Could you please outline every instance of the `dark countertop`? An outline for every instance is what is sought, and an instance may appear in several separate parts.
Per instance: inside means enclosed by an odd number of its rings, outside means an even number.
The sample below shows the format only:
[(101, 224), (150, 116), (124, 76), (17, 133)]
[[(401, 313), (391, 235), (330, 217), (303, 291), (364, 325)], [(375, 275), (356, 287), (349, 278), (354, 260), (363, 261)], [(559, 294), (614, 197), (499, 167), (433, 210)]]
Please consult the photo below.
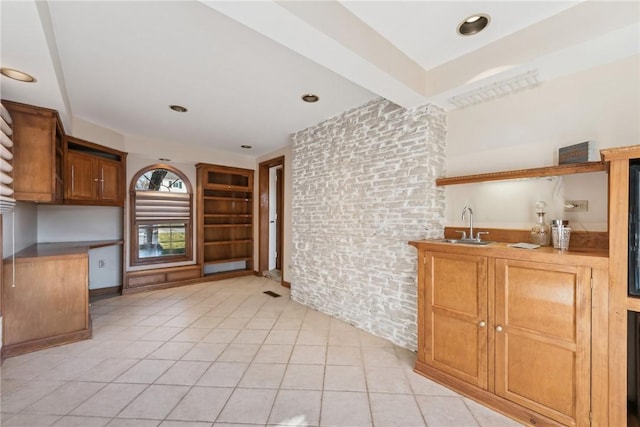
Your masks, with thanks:
[[(50, 243), (38, 243), (30, 246), (16, 253), (15, 256), (16, 261), (27, 261), (34, 258), (51, 257), (78, 255), (88, 254), (89, 250), (103, 247), (123, 244), (123, 240), (96, 240), (94, 241), (60, 242)], [(12, 259), (11, 255), (5, 259)]]

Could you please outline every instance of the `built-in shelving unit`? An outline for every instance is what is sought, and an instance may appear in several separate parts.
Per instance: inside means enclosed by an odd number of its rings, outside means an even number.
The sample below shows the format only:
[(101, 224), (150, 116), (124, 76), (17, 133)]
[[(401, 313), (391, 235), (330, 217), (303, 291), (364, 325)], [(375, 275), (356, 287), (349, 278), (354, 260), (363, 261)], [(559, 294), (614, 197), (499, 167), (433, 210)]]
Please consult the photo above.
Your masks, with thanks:
[(214, 278), (223, 278), (253, 274), (253, 170), (244, 169), (205, 164), (197, 164), (198, 210), (198, 259), (203, 268), (203, 275)]
[(545, 177), (550, 176), (558, 176), (572, 174), (584, 173), (606, 171), (606, 166), (604, 162), (599, 161), (597, 162), (589, 162), (546, 167), (495, 172), (486, 173), (462, 176), (444, 177), (436, 179), (436, 185), (440, 186), (502, 180)]

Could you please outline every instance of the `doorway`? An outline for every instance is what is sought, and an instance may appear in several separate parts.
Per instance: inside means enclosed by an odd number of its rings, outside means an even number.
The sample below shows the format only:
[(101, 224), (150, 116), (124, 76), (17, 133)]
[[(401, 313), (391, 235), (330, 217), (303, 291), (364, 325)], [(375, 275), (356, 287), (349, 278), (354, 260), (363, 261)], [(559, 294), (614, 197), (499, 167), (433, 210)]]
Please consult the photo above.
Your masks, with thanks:
[(263, 276), (279, 282), (284, 286), (283, 273), (283, 245), (284, 193), (284, 156), (279, 157), (259, 163), (259, 271)]

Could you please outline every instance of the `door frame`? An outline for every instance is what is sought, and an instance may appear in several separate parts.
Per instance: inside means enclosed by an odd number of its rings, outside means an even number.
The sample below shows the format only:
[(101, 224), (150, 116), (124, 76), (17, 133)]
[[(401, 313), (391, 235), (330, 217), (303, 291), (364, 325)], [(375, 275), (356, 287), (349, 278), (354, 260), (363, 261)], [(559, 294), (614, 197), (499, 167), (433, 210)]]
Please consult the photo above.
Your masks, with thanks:
[[(284, 200), (285, 160), (285, 156), (280, 156), (260, 163), (258, 170), (259, 189), (258, 228), (259, 241), (258, 271), (260, 276), (262, 276), (262, 272), (268, 269), (269, 253), (269, 170), (273, 167), (281, 166), (281, 181), (277, 184), (280, 191), (280, 195), (279, 200)], [(278, 232), (277, 241), (277, 248), (278, 256), (282, 261), (283, 251), (283, 234), (284, 203), (279, 203), (279, 208), (277, 219), (278, 222), (277, 227)], [(284, 263), (281, 262), (281, 285), (285, 287), (284, 274)]]

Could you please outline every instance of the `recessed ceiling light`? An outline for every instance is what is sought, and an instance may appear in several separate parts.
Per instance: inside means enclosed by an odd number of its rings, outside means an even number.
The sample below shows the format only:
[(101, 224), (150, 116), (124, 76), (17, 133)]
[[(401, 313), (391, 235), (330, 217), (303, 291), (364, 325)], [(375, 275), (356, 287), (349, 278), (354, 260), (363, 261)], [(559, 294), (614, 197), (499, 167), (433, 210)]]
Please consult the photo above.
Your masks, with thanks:
[(250, 145), (241, 145), (241, 148), (246, 149), (250, 149), (253, 147)]
[(319, 99), (320, 98), (316, 95), (314, 94), (305, 94), (301, 97), (302, 99), (302, 100), (308, 103), (314, 103), (318, 101)]
[(490, 19), (489, 15), (483, 14), (475, 14), (470, 16), (464, 20), (458, 25), (457, 30), (458, 34), (464, 36), (468, 36), (476, 34), (483, 30), (489, 23)]
[(168, 162), (172, 160), (168, 158), (167, 158), (159, 158), (157, 159), (161, 161)]
[(182, 113), (189, 111), (184, 106), (178, 105), (170, 105), (169, 108), (174, 111)]
[(31, 83), (36, 82), (36, 79), (32, 76), (28, 74), (14, 69), (8, 68), (0, 68), (0, 74), (1, 74), (9, 78), (23, 82)]

